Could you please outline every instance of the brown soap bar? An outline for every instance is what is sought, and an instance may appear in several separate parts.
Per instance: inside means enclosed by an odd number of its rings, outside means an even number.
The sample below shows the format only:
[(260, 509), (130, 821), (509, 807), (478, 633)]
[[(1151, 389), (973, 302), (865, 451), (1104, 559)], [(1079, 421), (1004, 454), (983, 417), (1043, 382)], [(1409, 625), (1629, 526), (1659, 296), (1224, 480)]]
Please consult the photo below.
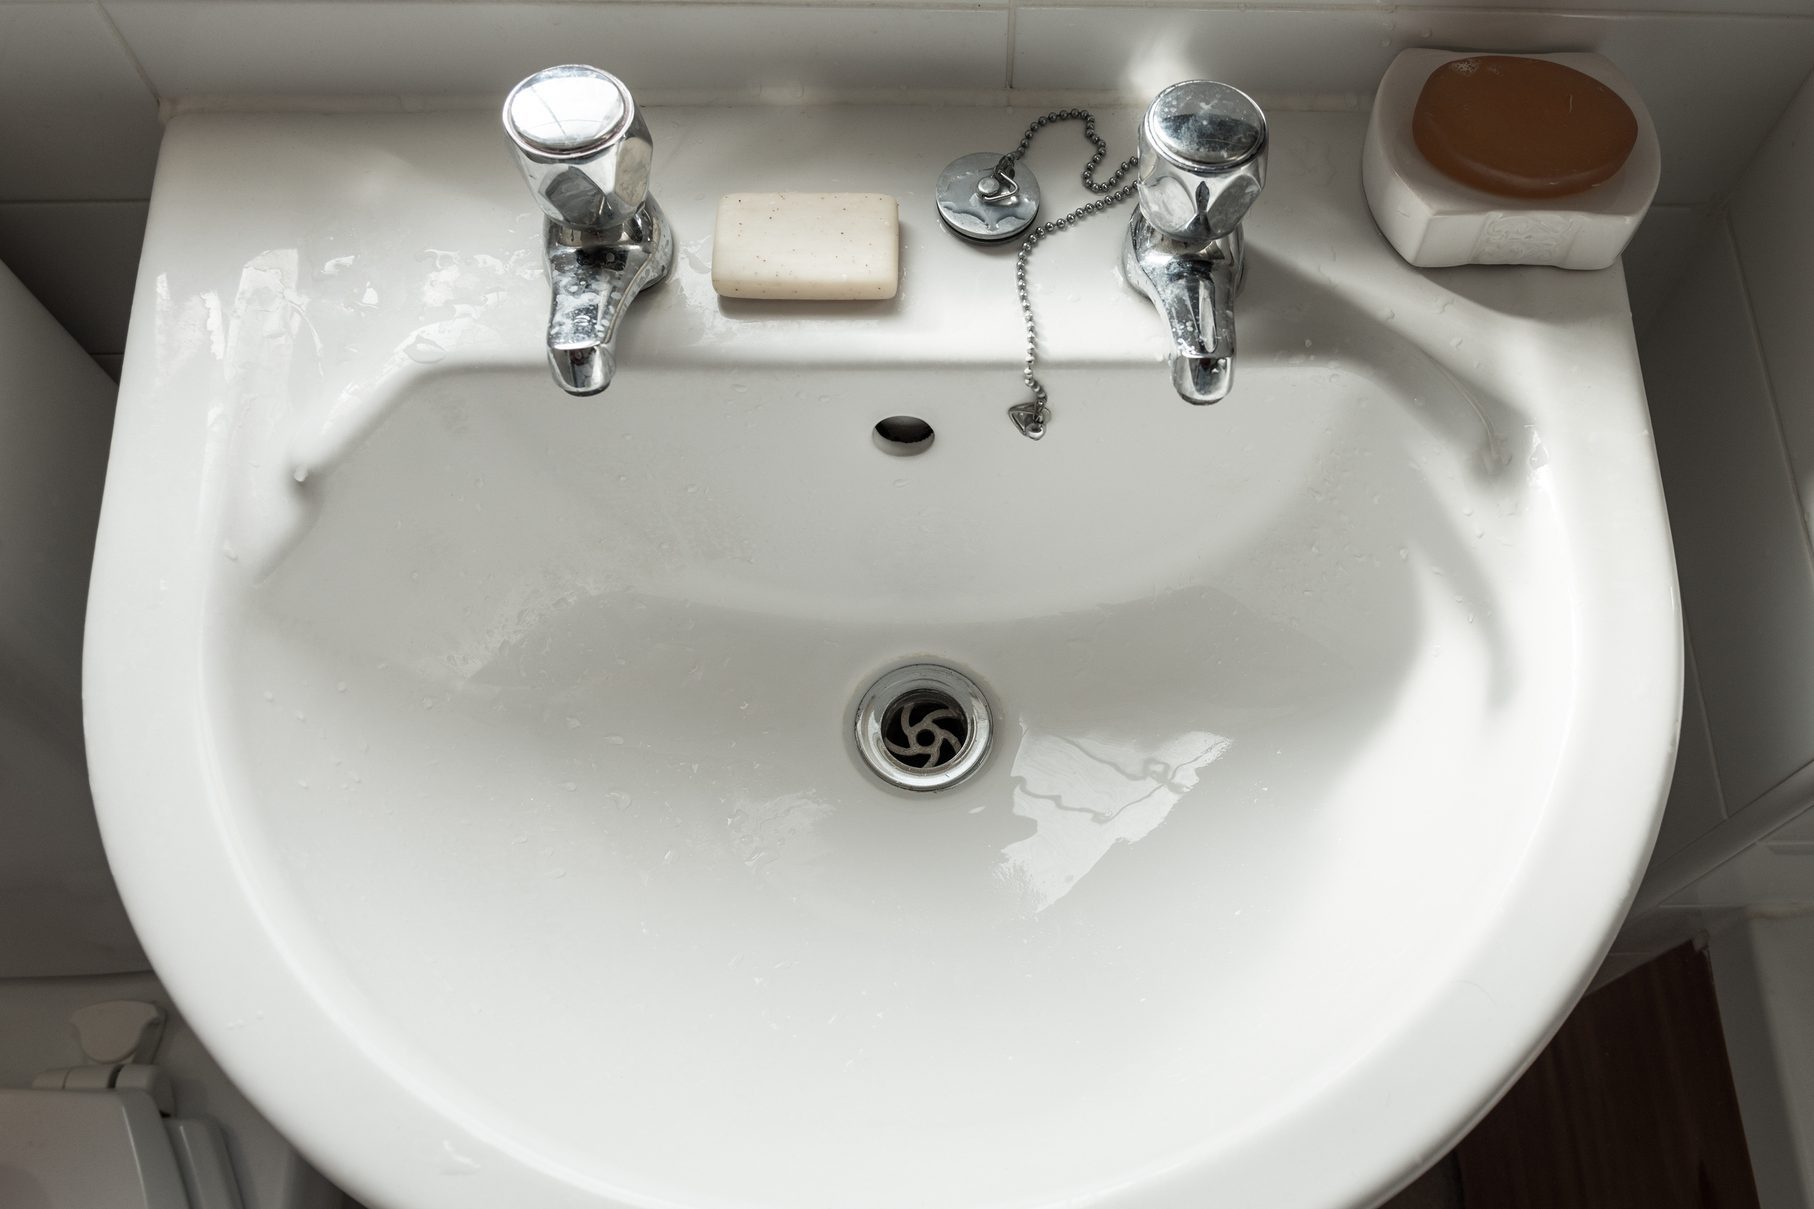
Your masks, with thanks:
[(1428, 78), (1413, 111), (1412, 130), (1417, 148), (1434, 167), (1454, 180), (1484, 191), (1509, 198), (1554, 198), (1582, 192), (1611, 179), (1624, 164), (1636, 142), (1639, 126), (1629, 106), (1611, 88), (1578, 70), (1547, 60), (1498, 55), (1484, 55), (1454, 60), (1440, 66)]

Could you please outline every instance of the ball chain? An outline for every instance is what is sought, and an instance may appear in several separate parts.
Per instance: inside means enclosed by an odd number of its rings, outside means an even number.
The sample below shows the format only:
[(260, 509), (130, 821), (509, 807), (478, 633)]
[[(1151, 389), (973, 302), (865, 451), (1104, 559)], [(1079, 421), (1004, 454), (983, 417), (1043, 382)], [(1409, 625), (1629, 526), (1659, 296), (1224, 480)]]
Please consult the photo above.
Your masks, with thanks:
[(1093, 115), (1086, 110), (1073, 108), (1053, 112), (1040, 117), (1031, 124), (1012, 155), (1017, 161), (1026, 154), (1039, 130), (1058, 121), (1077, 120), (1083, 123), (1085, 137), (1097, 148), (1081, 173), (1082, 183), (1092, 192), (1104, 195), (1079, 206), (1066, 215), (1036, 226), (1022, 244), (1016, 259), (1016, 284), (1026, 335), (1026, 352), (1022, 378), (1032, 394), (1036, 411), (1035, 422), (1042, 428), (1049, 414), (1048, 393), (1035, 374), (1038, 347), (1037, 330), (1028, 285), (1028, 265), (1033, 249), (1047, 237), (1126, 200), (1136, 189), (1135, 183), (1121, 184), (1122, 180), (1137, 164), (1137, 157), (1128, 157), (1107, 180), (1098, 182), (1093, 175), (1109, 153), (1107, 145), (1097, 133)]

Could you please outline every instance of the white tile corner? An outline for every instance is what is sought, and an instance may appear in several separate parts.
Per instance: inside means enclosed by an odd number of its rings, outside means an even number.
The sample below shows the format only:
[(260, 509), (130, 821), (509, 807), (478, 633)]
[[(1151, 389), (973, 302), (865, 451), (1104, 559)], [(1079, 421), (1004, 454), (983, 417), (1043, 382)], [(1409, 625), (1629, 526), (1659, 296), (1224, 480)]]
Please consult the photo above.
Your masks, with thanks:
[(0, 159), (0, 201), (99, 200), (141, 199), (148, 197), (161, 133), (154, 97), (97, 5), (90, 3), (0, 3), (0, 144), (8, 153)]

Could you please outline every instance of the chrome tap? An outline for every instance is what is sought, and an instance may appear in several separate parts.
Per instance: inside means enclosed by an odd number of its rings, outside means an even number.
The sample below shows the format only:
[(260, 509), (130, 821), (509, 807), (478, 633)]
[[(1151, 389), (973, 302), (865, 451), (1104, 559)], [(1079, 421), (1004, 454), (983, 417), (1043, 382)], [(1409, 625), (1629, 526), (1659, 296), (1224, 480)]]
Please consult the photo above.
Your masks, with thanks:
[(1152, 300), (1168, 327), (1172, 345), (1167, 357), (1178, 394), (1190, 404), (1215, 403), (1227, 395), (1231, 383), (1235, 348), (1233, 302), (1245, 274), (1241, 220), (1264, 186), (1267, 143), (1266, 120), (1258, 105), (1242, 91), (1213, 81), (1195, 80), (1171, 85), (1158, 95), (1143, 118), (1138, 132), (1137, 205), (1123, 245), (1122, 270), (1128, 283)]
[(672, 270), (675, 248), (670, 224), (649, 191), (653, 139), (626, 86), (614, 76), (591, 66), (567, 65), (545, 69), (520, 82), (504, 100), (503, 122), (518, 164), (547, 219), (545, 249), (553, 295), (547, 338), (550, 364), (558, 384), (571, 394), (588, 395), (604, 391), (614, 378), (619, 330), (627, 307), (641, 291), (664, 280)]

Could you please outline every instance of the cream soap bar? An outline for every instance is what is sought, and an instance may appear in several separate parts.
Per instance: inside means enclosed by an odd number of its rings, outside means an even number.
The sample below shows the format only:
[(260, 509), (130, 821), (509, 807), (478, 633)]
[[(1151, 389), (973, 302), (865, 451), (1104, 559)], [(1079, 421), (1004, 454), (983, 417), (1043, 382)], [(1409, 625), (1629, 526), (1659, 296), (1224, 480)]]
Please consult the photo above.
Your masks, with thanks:
[(718, 205), (711, 277), (717, 294), (730, 298), (816, 300), (875, 300), (895, 297), (899, 278), (898, 202), (890, 195), (871, 193), (746, 193), (724, 195)]

